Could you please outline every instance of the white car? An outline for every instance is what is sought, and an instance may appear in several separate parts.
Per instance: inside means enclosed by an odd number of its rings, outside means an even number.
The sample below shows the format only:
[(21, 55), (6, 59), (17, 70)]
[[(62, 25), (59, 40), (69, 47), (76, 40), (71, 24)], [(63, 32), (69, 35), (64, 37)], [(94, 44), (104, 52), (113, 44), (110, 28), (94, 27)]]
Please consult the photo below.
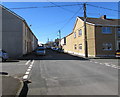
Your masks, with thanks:
[(6, 51), (0, 49), (0, 61), (6, 61), (9, 57), (7, 53), (8, 52), (4, 52)]
[(39, 55), (45, 55), (46, 53), (45, 48), (43, 47), (38, 47), (36, 51), (36, 54)]

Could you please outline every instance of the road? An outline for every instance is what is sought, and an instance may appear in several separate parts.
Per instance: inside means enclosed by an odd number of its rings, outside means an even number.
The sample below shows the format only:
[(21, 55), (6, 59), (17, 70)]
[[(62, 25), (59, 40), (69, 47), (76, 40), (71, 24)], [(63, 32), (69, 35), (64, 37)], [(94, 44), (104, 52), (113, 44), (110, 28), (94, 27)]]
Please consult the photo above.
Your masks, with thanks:
[(28, 95), (117, 95), (118, 93), (118, 70), (120, 69), (118, 65), (118, 60), (116, 59), (90, 59), (88, 60), (80, 57), (76, 57), (71, 55), (60, 53), (51, 50), (47, 50), (47, 52), (46, 56), (37, 56), (33, 54), (29, 55), (26, 57), (17, 61), (3, 63), (2, 67), (3, 71), (8, 72), (11, 76), (15, 76), (20, 78), (23, 79), (27, 79), (32, 81), (33, 82), (28, 85)]

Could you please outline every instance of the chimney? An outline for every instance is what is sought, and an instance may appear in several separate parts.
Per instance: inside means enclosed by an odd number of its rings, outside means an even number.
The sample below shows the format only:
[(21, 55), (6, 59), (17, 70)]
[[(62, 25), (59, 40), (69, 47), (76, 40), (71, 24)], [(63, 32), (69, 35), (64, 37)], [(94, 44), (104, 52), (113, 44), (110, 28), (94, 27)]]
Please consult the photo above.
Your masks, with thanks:
[(103, 19), (106, 19), (106, 15), (104, 15), (99, 18)]

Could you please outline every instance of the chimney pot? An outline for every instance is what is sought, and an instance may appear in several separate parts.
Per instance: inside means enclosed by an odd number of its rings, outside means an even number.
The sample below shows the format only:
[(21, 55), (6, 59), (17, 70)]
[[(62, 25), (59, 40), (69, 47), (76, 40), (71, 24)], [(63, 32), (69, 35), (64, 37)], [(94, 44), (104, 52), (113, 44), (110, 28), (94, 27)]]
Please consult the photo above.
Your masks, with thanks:
[(99, 18), (103, 19), (106, 19), (106, 15), (104, 15)]

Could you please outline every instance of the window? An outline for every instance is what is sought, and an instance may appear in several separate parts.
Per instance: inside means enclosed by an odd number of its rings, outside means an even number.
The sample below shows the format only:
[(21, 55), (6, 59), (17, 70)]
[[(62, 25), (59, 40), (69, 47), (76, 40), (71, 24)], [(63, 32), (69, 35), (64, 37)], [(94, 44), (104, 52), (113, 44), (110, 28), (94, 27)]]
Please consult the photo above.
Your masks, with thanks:
[(77, 45), (75, 43), (74, 47), (75, 51), (77, 49)]
[(103, 50), (112, 50), (112, 44), (110, 43), (103, 43)]
[(76, 38), (76, 32), (74, 32), (74, 38)]
[(117, 29), (118, 33), (118, 38), (120, 38), (120, 28)]
[(82, 30), (80, 30), (82, 29), (78, 30), (78, 35), (81, 36), (82, 34)]
[(25, 29), (25, 36), (27, 36), (27, 31), (28, 31), (26, 26)]
[(82, 44), (79, 44), (79, 50), (82, 50)]
[(111, 34), (112, 33), (111, 28), (112, 27), (102, 27), (102, 33), (107, 34)]
[(25, 41), (25, 45), (24, 48), (25, 46), (25, 51), (27, 51), (27, 47), (26, 40)]
[(66, 37), (64, 37), (64, 45), (66, 45)]

